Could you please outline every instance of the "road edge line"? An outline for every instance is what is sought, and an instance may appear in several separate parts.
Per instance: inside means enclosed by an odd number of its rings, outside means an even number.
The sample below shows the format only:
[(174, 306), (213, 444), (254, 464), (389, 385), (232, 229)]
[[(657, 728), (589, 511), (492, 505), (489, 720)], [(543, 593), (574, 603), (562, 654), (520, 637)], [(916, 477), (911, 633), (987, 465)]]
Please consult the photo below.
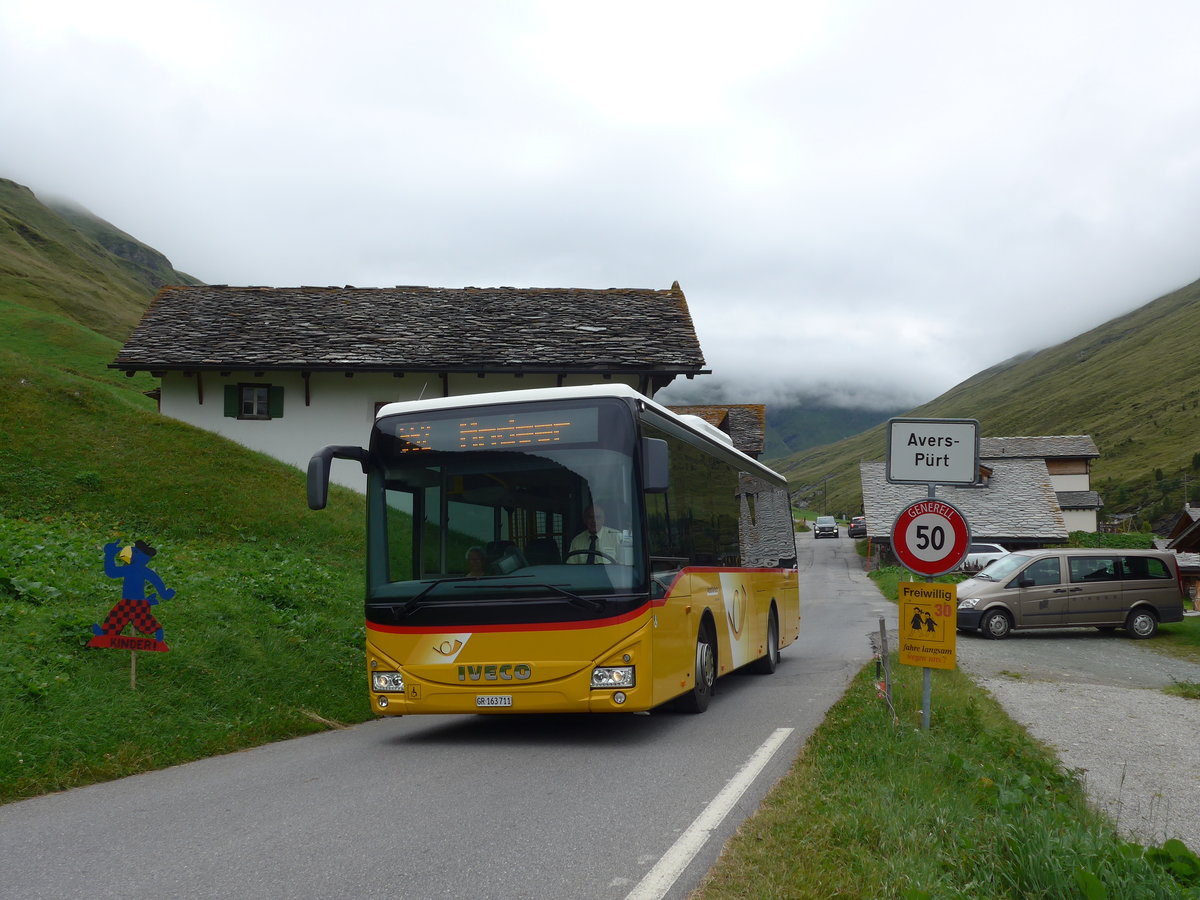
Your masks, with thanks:
[(664, 897), (730, 811), (795, 729), (790, 727), (776, 729), (768, 739), (764, 741), (736, 773), (628, 895), (624, 900), (657, 900)]

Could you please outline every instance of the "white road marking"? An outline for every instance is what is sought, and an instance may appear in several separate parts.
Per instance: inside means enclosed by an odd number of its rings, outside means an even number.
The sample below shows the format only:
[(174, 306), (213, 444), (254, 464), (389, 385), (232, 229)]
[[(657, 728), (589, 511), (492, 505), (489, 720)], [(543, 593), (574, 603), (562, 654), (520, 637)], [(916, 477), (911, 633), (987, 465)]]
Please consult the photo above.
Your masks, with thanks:
[(742, 767), (698, 816), (635, 888), (626, 896), (626, 900), (661, 900), (730, 811), (794, 730), (793, 728), (779, 728), (756, 750)]

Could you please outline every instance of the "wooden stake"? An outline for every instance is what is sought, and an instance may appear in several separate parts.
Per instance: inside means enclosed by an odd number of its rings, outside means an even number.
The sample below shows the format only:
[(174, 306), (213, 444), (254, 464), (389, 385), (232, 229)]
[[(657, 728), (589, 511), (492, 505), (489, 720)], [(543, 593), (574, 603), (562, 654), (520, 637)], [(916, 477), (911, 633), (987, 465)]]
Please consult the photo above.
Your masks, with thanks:
[(130, 681), (131, 690), (136, 690), (136, 676), (137, 672), (136, 657), (136, 650), (130, 650), (131, 658)]

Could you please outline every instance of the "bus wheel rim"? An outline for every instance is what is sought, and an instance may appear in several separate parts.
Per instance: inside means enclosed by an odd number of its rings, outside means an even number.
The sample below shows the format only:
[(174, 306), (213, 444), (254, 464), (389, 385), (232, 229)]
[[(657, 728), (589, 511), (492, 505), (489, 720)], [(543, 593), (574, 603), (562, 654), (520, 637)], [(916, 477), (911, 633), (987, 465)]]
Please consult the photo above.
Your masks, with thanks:
[(697, 670), (698, 680), (705, 690), (711, 687), (715, 679), (715, 662), (713, 650), (711, 644), (702, 636), (699, 640), (697, 648)]

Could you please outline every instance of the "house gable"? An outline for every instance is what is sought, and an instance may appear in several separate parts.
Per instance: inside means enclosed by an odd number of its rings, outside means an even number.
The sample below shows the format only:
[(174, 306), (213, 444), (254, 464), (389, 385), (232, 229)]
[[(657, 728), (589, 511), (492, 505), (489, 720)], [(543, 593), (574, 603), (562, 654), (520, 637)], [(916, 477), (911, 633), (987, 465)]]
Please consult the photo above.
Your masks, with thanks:
[(1100, 455), (1095, 443), (1089, 435), (1048, 435), (1044, 436), (1023, 436), (989, 437), (980, 439), (980, 457), (991, 461), (1005, 459), (1036, 459), (1044, 461), (1069, 530), (1096, 532), (1098, 525), (1098, 514), (1103, 505), (1101, 496), (1091, 489), (1090, 476), (1091, 461)]

